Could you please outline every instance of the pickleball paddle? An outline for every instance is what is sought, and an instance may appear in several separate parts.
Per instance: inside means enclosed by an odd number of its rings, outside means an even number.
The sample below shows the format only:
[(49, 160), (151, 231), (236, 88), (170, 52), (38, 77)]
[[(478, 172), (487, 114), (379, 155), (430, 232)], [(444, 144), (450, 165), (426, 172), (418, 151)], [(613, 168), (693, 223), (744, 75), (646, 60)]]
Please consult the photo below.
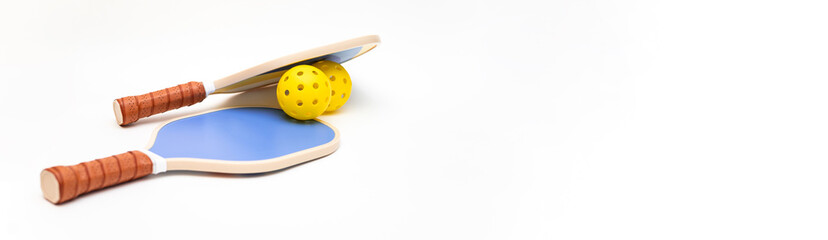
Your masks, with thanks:
[(210, 94), (230, 93), (243, 91), (264, 86), (276, 84), (284, 72), (297, 65), (307, 65), (324, 60), (336, 62), (340, 64), (362, 55), (377, 46), (381, 42), (378, 35), (368, 35), (292, 54), (266, 62), (248, 69), (217, 80), (200, 82), (194, 81), (142, 95), (130, 96), (117, 99), (113, 102), (113, 109), (115, 113), (116, 120), (119, 125), (126, 125), (145, 117), (201, 102)]
[(88, 192), (140, 178), (153, 173), (157, 174), (167, 171), (183, 170), (225, 173), (258, 173), (278, 170), (328, 155), (335, 151), (339, 144), (339, 133), (333, 126), (316, 119), (301, 121), (292, 118), (279, 109), (264, 107), (232, 107), (194, 115), (169, 121), (156, 129), (146, 150), (136, 150), (71, 166), (58, 166), (45, 169), (41, 172), (41, 186), (45, 199), (56, 204), (62, 203)]

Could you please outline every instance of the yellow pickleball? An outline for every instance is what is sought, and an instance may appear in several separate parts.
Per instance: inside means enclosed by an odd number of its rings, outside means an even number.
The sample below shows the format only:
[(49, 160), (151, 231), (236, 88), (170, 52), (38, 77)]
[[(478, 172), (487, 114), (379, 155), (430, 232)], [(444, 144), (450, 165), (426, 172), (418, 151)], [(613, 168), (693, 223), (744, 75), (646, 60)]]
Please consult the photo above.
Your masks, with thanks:
[(277, 99), (281, 107), (285, 113), (294, 118), (300, 120), (306, 120), (316, 118), (326, 111), (331, 100), (331, 89), (329, 79), (322, 70), (310, 65), (299, 65), (290, 69), (282, 75), (277, 86)]
[(325, 112), (329, 112), (337, 110), (345, 104), (349, 98), (351, 93), (352, 85), (351, 79), (347, 71), (338, 63), (325, 60), (312, 64), (317, 68), (323, 71), (327, 77), (331, 85), (331, 101)]

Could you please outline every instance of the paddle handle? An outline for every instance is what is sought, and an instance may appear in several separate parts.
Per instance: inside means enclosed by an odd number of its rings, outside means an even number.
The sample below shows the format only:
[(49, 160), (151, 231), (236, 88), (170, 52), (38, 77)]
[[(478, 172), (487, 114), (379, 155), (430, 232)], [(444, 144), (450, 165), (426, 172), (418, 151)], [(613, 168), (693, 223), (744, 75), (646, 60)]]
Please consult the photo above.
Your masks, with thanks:
[(141, 95), (124, 97), (117, 99), (113, 102), (113, 106), (117, 123), (122, 126), (132, 123), (142, 118), (186, 106), (189, 106), (202, 101), (206, 98), (207, 93), (202, 82), (191, 81), (187, 83), (164, 89)]
[(131, 151), (70, 166), (57, 166), (45, 169), (41, 173), (41, 187), (45, 198), (56, 205), (75, 198), (83, 194), (103, 188), (133, 180), (149, 175), (153, 170), (153, 164), (149, 156), (139, 151)]

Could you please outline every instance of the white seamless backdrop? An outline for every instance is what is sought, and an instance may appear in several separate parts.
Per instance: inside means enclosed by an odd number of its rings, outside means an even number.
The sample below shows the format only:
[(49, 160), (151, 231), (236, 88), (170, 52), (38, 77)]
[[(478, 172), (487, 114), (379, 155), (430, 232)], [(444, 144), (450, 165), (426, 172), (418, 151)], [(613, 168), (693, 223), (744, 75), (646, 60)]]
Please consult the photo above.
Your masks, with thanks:
[[(827, 8), (825, 1), (656, 1), (652, 0), (446, 1), (15, 1), (0, 1), (0, 110), (0, 161), (0, 239), (278, 238), (283, 239), (828, 239), (828, 175), (828, 135)], [(343, 137), (340, 149), (330, 156), (285, 171), (252, 176), (187, 173), (166, 173), (86, 195), (57, 207), (41, 198), (38, 175), (43, 168), (77, 163), (143, 147), (159, 122), (233, 103), (275, 105), (250, 101), (243, 95), (212, 96), (199, 105), (148, 118), (124, 129), (113, 122), (111, 100), (192, 81), (213, 80), (284, 54), (365, 34), (379, 34), (384, 42), (373, 51), (346, 64), (354, 83), (352, 98), (339, 112), (320, 117), (338, 127)], [(248, 94), (269, 94), (264, 90)]]

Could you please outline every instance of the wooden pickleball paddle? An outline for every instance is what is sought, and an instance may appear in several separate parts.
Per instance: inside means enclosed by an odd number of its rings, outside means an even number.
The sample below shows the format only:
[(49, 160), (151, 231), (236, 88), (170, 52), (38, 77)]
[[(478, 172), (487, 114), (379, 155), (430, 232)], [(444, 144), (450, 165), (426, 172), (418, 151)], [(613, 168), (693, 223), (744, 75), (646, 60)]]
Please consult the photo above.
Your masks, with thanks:
[(139, 119), (182, 107), (189, 106), (202, 101), (210, 94), (230, 93), (243, 91), (264, 86), (276, 84), (284, 72), (297, 65), (310, 64), (324, 60), (334, 61), (340, 64), (362, 55), (376, 47), (381, 42), (378, 35), (369, 35), (335, 43), (296, 53), (272, 60), (215, 81), (191, 82), (145, 94), (120, 98), (115, 100), (112, 105), (118, 125), (126, 125), (134, 122)]
[(41, 186), (45, 199), (56, 204), (63, 203), (85, 193), (143, 177), (152, 173), (158, 174), (167, 171), (185, 170), (224, 173), (258, 173), (278, 170), (328, 155), (335, 151), (339, 144), (339, 133), (333, 126), (316, 119), (301, 121), (293, 119), (279, 109), (264, 107), (232, 107), (175, 119), (163, 124), (156, 129), (146, 150), (136, 150), (71, 166), (58, 166), (45, 169), (41, 172)]

